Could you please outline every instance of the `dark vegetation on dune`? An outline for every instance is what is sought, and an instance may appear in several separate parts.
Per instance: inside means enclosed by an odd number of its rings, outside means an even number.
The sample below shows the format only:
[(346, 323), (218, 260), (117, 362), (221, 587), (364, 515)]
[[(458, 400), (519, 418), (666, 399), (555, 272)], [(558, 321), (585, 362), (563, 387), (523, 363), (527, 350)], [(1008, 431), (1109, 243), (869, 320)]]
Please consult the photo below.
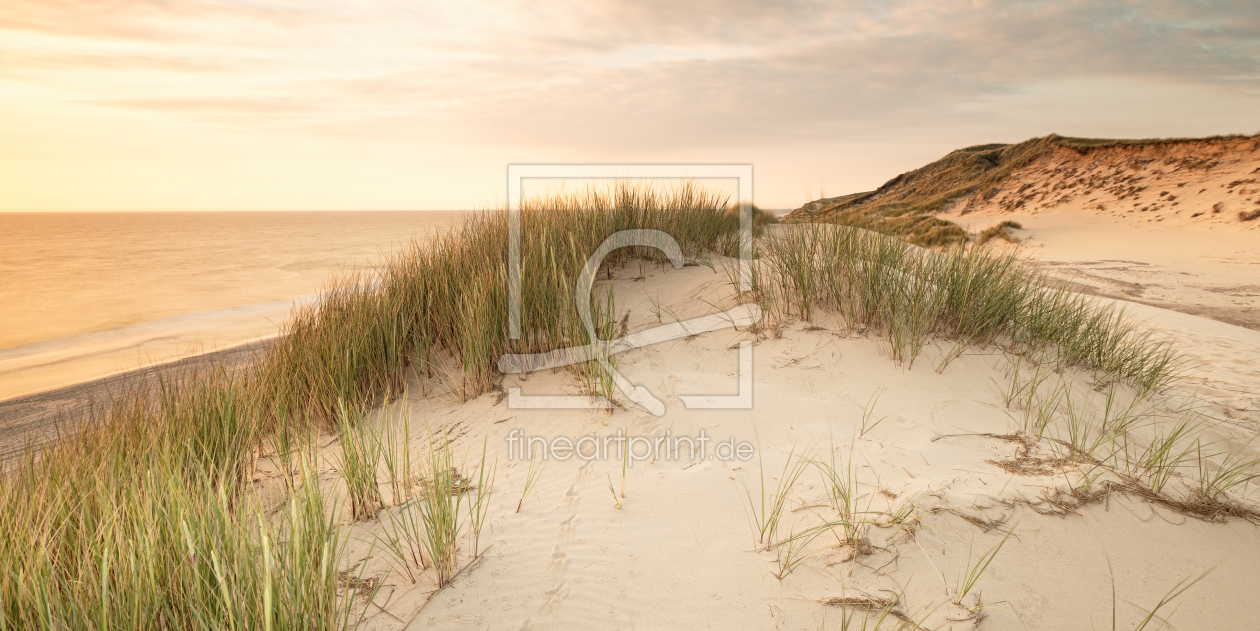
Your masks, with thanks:
[(1232, 138), (1243, 138), (1247, 136), (1221, 136), (1199, 139), (1097, 139), (1066, 137), (1053, 134), (1015, 144), (990, 143), (955, 150), (937, 161), (894, 177), (876, 190), (808, 202), (785, 217), (784, 222), (821, 222), (854, 226), (897, 236), (917, 245), (929, 247), (965, 242), (969, 236), (958, 224), (932, 216), (960, 200), (985, 201), (1000, 193), (1002, 181), (1014, 171), (1059, 148), (1065, 148), (1084, 154), (1094, 150), (1119, 146), (1147, 146)]

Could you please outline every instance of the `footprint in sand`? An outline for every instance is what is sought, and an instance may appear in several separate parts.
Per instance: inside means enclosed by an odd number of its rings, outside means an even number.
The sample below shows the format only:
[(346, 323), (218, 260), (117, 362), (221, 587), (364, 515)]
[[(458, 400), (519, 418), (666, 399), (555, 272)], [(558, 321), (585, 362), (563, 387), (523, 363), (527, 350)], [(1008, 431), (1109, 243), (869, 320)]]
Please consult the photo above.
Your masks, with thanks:
[(553, 610), (568, 596), (568, 590), (565, 584), (569, 559), (564, 548), (574, 540), (578, 521), (576, 511), (580, 496), (579, 488), (589, 473), (592, 463), (588, 462), (577, 469), (573, 484), (566, 490), (562, 503), (564, 518), (560, 523), (557, 530), (557, 541), (548, 565), (548, 577), (550, 586), (544, 593), (542, 610)]

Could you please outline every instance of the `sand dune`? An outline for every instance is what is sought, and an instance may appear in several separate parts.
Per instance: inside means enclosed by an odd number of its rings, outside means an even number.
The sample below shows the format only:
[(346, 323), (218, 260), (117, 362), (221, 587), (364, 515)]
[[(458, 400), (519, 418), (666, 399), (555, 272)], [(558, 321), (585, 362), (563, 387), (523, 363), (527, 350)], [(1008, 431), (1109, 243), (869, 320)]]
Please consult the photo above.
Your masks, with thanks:
[[(459, 563), (466, 568), (452, 584), (436, 592), (430, 571), (412, 584), (380, 550), (386, 519), (356, 524), (350, 551), (356, 573), (382, 584), (365, 611), (370, 629), (494, 629), (837, 628), (845, 614), (862, 619), (862, 602), (897, 603), (893, 610), (923, 629), (1109, 629), (1114, 605), (1119, 628), (1130, 629), (1181, 581), (1207, 575), (1155, 616), (1151, 629), (1168, 617), (1172, 629), (1243, 628), (1254, 619), (1254, 595), (1260, 588), (1260, 527), (1244, 520), (1206, 521), (1119, 491), (1086, 503), (1070, 495), (1088, 466), (1058, 465), (1055, 438), (1068, 438), (1063, 422), (1052, 423), (1043, 442), (1025, 445), (1012, 438), (1026, 414), (1004, 400), (1012, 379), (1011, 360), (996, 349), (975, 349), (937, 372), (945, 347), (929, 347), (912, 367), (891, 361), (886, 342), (848, 330), (833, 318), (772, 329), (718, 331), (630, 351), (621, 357), (620, 369), (631, 382), (645, 386), (667, 404), (662, 418), (626, 403), (611, 413), (599, 411), (509, 409), (504, 390), (519, 386), (525, 394), (581, 394), (581, 384), (567, 371), (505, 377), (500, 390), (460, 403), (455, 382), (444, 396), (441, 374), (424, 383), (413, 373), (409, 392), (429, 391), (430, 398), (408, 397), (373, 412), (379, 424), (407, 418), (416, 438), (437, 430), (453, 437), (456, 453), (476, 460), (483, 440), (500, 467), (478, 560), (464, 542)], [(841, 528), (826, 528), (795, 553), (801, 563), (785, 573), (784, 548), (765, 550), (755, 526), (763, 492), (774, 496), (786, 469), (805, 455), (852, 471), (860, 541), (846, 543)], [(1187, 384), (1159, 405), (1171, 406), (1193, 391), (1217, 406), (1260, 389), (1255, 331), (1141, 305), (1130, 305), (1133, 314), (1180, 338), (1196, 365)], [(628, 310), (630, 332), (717, 311), (732, 303), (732, 288), (719, 263), (714, 267), (623, 269), (616, 276), (618, 311)], [(609, 437), (619, 432), (638, 438), (700, 437), (752, 445), (751, 459), (695, 457), (688, 450), (626, 467), (622, 500), (623, 468), (618, 458), (550, 460), (517, 514), (529, 465), (513, 448), (510, 437)], [(837, 518), (819, 467), (810, 465), (787, 490), (779, 541)], [(744, 410), (687, 410), (677, 397), (686, 394), (735, 394), (739, 341), (754, 341), (754, 405)], [(1254, 402), (1245, 408), (1212, 409), (1206, 438), (1258, 455)], [(1104, 395), (1088, 375), (1070, 370), (1056, 377), (1079, 407), (1101, 408)], [(1012, 532), (969, 594), (959, 599), (960, 581), (977, 559), (1002, 542)], [(275, 463), (264, 457), (255, 485), (263, 497), (280, 488)], [(342, 493), (334, 444), (325, 447), (328, 489)]]
[(1249, 137), (1124, 144), (1085, 149), (1055, 145), (1028, 164), (1014, 170), (997, 185), (957, 204), (962, 214), (995, 210), (1035, 212), (1066, 204), (1094, 210), (1106, 216), (1123, 217), (1150, 224), (1167, 220), (1179, 225), (1203, 224), (1213, 226), (1240, 224), (1241, 229), (1256, 230), (1260, 207), (1260, 139)]

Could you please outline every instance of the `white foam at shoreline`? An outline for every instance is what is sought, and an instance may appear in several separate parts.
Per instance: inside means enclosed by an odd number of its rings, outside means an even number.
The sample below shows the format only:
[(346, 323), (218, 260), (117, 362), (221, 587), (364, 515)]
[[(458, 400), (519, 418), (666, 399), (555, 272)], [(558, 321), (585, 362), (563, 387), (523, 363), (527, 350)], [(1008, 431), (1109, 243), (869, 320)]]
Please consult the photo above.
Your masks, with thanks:
[(154, 320), (142, 324), (71, 336), (0, 350), (0, 401), (225, 348), (274, 337), (294, 306), (308, 304), (315, 300), (316, 296), (307, 296), (292, 302), (281, 301), (199, 312)]

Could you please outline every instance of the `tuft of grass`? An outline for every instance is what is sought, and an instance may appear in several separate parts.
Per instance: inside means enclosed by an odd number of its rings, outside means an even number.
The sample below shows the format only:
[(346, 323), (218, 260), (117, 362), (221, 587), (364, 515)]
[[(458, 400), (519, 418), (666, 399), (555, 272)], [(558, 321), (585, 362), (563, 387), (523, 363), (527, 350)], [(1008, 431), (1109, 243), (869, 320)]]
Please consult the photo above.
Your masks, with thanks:
[(456, 468), (450, 448), (450, 442), (444, 434), (440, 436), (430, 435), (429, 448), (425, 464), (426, 486), (417, 503), (420, 519), (423, 526), (422, 545), (435, 571), (438, 589), (445, 586), (453, 576), (457, 568), (458, 552), (458, 536), (460, 531), (464, 492), (467, 490)]
[(412, 584), (416, 583), (420, 573), (429, 568), (426, 554), (425, 535), (425, 527), (418, 510), (410, 500), (392, 508), (387, 508), (378, 513), (384, 517), (381, 521), (382, 531), (384, 535), (384, 549), (389, 556), (392, 564), (404, 574)]
[(621, 483), (620, 498), (625, 499), (625, 488), (629, 458), (629, 433), (627, 428), (622, 440), (622, 449), (621, 453), (622, 471)]
[(873, 493), (868, 499), (867, 504), (864, 508), (859, 508), (858, 480), (854, 468), (853, 447), (851, 446), (847, 463), (837, 465), (834, 445), (830, 451), (830, 462), (814, 460), (810, 462), (819, 470), (828, 498), (838, 515), (837, 520), (824, 524), (825, 529), (840, 525), (844, 534), (843, 543), (852, 547), (856, 555), (870, 521), (866, 517), (870, 512), (870, 505), (874, 497)]
[(1141, 476), (1145, 477), (1147, 486), (1154, 494), (1160, 494), (1179, 468), (1191, 460), (1191, 454), (1198, 444), (1190, 444), (1189, 437), (1195, 426), (1192, 418), (1187, 417), (1182, 419), (1166, 431), (1158, 430), (1146, 449), (1136, 458)]
[(962, 601), (975, 587), (1001, 549), (1013, 533), (1015, 527), (1013, 526), (996, 546), (983, 553), (973, 561), (974, 547), (974, 533), (967, 560), (961, 569), (957, 584), (957, 592), (954, 603), (960, 605)]
[(470, 501), (469, 526), (473, 558), (479, 557), (479, 546), (481, 533), (487, 521), (490, 500), (493, 494), (495, 477), (497, 472), (497, 459), (487, 468), (488, 435), (483, 438), (483, 445), (480, 459), (476, 468), (477, 474), (473, 495)]
[(995, 345), (1017, 356), (1040, 356), (1052, 359), (1056, 369), (1075, 367), (1124, 380), (1143, 391), (1160, 391), (1178, 378), (1179, 358), (1169, 343), (1153, 340), (1151, 331), (1126, 318), (1122, 309), (1103, 306), (1057, 282), (1018, 259), (1015, 254), (974, 247), (956, 247), (940, 253), (923, 250), (898, 239), (850, 227), (809, 224), (786, 226), (757, 242), (758, 265), (753, 266), (753, 282), (758, 302), (770, 321), (796, 316), (806, 319), (819, 307), (838, 314), (851, 329), (872, 333), (887, 340), (894, 360), (911, 364), (931, 338), (955, 339), (954, 358), (971, 345)]
[(1199, 478), (1198, 493), (1203, 497), (1216, 502), (1225, 493), (1237, 490), (1244, 498), (1247, 494), (1246, 490), (1253, 480), (1260, 479), (1260, 458), (1248, 460), (1242, 455), (1242, 449), (1224, 453), (1224, 457), (1219, 464), (1213, 463), (1210, 459), (1217, 454), (1204, 455), (1200, 442), (1196, 441), (1195, 449)]
[(384, 465), (388, 479), (391, 496), (391, 504), (397, 505), (405, 502), (410, 498), (414, 480), (414, 466), (411, 449), (410, 419), (408, 409), (404, 408), (395, 418), (383, 419), (384, 427), (376, 436), (380, 459)]
[(531, 448), (530, 461), (527, 469), (521, 497), (515, 512), (519, 513), (525, 500), (538, 481), (547, 462), (541, 455), (533, 452)]
[(1005, 220), (984, 230), (977, 236), (976, 245), (983, 245), (993, 239), (998, 238), (1013, 243), (1017, 243), (1018, 239), (1009, 233), (1009, 229), (1022, 229), (1022, 225), (1017, 222), (1009, 220)]
[(616, 509), (621, 509), (622, 507), (615, 488), (609, 474), (608, 479), (608, 487), (612, 496), (613, 496)]
[(806, 551), (810, 543), (826, 530), (816, 528), (812, 528), (800, 533), (790, 532), (787, 538), (775, 545), (779, 570), (774, 576), (781, 581), (808, 559), (810, 555)]
[(348, 410), (340, 403), (340, 429), (338, 439), (342, 455), (341, 468), (351, 502), (352, 515), (355, 520), (361, 521), (375, 519), (378, 510), (384, 505), (377, 480), (377, 473), (380, 463), (382, 450), (378, 439), (370, 434), (358, 410)]
[(871, 431), (895, 412), (890, 412), (877, 420), (871, 421), (873, 414), (874, 408), (878, 401), (879, 396), (883, 393), (882, 386), (875, 391), (864, 408), (859, 435), (861, 439), (867, 432)]
[(773, 544), (775, 536), (781, 523), (789, 494), (810, 462), (808, 459), (797, 455), (794, 449), (788, 454), (776, 488), (767, 494), (767, 488), (764, 464), (761, 458), (761, 450), (758, 449), (760, 484), (759, 501), (754, 501), (749, 488), (745, 487), (745, 493), (752, 515), (757, 543), (769, 550)]

